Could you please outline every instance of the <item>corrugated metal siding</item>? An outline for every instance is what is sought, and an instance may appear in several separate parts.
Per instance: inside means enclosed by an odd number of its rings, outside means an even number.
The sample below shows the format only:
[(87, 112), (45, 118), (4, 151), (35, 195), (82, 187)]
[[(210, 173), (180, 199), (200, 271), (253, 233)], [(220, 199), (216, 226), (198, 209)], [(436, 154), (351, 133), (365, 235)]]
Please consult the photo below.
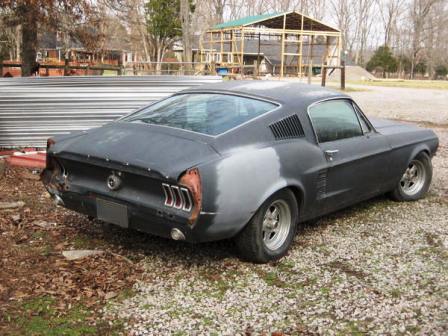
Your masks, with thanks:
[(147, 104), (189, 87), (221, 81), (221, 77), (209, 76), (129, 76), (124, 77), (76, 77), (4, 78), (0, 79), (0, 147), (6, 147), (45, 146), (48, 137), (76, 130), (83, 130), (102, 125)]

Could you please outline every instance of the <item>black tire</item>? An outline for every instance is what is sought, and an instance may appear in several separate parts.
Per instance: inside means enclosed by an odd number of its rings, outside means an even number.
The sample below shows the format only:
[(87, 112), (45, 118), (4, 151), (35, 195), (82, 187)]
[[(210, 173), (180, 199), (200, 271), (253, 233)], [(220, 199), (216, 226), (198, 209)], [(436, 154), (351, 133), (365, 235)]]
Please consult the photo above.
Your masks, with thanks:
[[(265, 263), (279, 259), (286, 254), (295, 236), (298, 218), (298, 206), (297, 201), (292, 191), (287, 188), (276, 193), (265, 201), (242, 231), (234, 238), (240, 257), (245, 260), (257, 263)], [(289, 222), (287, 219), (290, 218), (289, 229), (285, 228), (281, 236), (284, 237), (276, 242), (280, 245), (273, 249), (269, 248), (266, 244), (263, 238), (266, 234), (263, 228), (263, 224), (265, 216), (272, 208), (276, 209), (276, 205), (284, 208), (284, 213), (285, 223)], [(282, 217), (278, 217), (277, 226)], [(289, 210), (289, 217), (286, 208), (286, 204)]]
[[(421, 199), (425, 195), (429, 188), (431, 183), (433, 173), (431, 159), (425, 152), (421, 152), (412, 160), (404, 173), (402, 178), (397, 184), (394, 190), (391, 191), (390, 195), (393, 200), (398, 201), (415, 201)], [(419, 184), (414, 184), (414, 190), (410, 190), (413, 192), (407, 192), (406, 183), (404, 180), (407, 173), (409, 169), (413, 164), (418, 167), (418, 170), (420, 170), (420, 174), (424, 174)]]

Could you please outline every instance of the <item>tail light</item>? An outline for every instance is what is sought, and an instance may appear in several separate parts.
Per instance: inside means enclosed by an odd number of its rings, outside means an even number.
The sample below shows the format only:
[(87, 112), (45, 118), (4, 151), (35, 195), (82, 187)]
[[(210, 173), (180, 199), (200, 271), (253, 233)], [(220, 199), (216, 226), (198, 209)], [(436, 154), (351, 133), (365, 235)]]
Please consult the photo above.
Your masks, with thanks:
[(183, 211), (190, 212), (193, 206), (190, 193), (188, 189), (184, 187), (181, 187), (164, 183), (162, 185), (165, 197), (165, 201), (164, 205), (170, 207), (177, 209), (182, 209)]
[(187, 212), (191, 212), (189, 220), (190, 224), (194, 224), (200, 212), (202, 204), (202, 192), (200, 176), (197, 167), (186, 171), (180, 178), (177, 185), (162, 184), (165, 197), (165, 206), (183, 210)]

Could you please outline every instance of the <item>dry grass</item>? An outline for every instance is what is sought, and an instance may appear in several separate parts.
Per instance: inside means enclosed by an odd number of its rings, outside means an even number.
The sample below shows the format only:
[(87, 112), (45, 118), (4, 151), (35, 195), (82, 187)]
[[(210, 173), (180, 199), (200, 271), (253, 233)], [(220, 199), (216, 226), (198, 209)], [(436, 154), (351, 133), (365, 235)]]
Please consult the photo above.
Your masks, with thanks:
[(376, 79), (378, 80), (364, 81), (355, 81), (348, 83), (350, 84), (376, 86), (397, 87), (408, 88), (431, 89), (435, 89), (448, 90), (448, 81), (436, 80), (409, 80), (387, 79)]

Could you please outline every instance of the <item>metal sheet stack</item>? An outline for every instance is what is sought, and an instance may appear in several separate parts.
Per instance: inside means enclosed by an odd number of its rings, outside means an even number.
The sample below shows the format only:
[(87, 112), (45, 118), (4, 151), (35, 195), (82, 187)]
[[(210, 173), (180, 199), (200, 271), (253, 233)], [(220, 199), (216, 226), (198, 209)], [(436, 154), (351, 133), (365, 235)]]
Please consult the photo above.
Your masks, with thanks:
[(58, 77), (0, 78), (0, 148), (17, 147), (41, 147), (45, 146), (47, 138), (58, 134), (65, 134), (71, 131), (87, 129), (100, 126), (145, 105), (184, 89), (194, 86), (221, 81), (221, 77), (211, 76), (126, 76), (122, 77)]

